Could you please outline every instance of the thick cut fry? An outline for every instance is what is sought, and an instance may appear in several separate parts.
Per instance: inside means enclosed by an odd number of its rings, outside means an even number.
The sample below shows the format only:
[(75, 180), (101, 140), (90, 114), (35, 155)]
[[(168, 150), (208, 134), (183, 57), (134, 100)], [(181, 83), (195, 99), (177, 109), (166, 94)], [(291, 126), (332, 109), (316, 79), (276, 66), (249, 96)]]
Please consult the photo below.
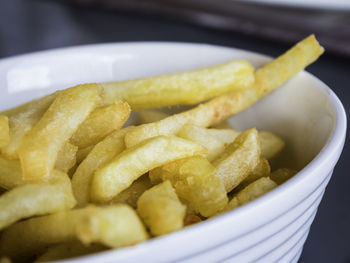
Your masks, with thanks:
[(111, 203), (115, 204), (116, 203), (125, 203), (129, 205), (134, 208), (138, 207), (137, 206), (137, 201), (139, 198), (143, 193), (143, 192), (152, 187), (152, 185), (147, 175), (143, 175), (131, 184), (132, 185), (120, 193), (115, 197), (112, 199)]
[(77, 129), (80, 123), (84, 121), (93, 109), (97, 107), (100, 102), (100, 88), (95, 84), (89, 85), (81, 85), (60, 92), (55, 100), (40, 120), (30, 131), (23, 140), (19, 148), (18, 153), (23, 171), (23, 177), (27, 180), (32, 180), (45, 177), (49, 175), (56, 161), (59, 150), (64, 145)]
[(2, 156), (0, 156), (0, 187), (5, 188), (3, 189), (9, 190), (25, 183), (27, 182), (22, 179), (22, 173), (19, 160), (10, 160)]
[(70, 141), (72, 143), (80, 148), (84, 148), (95, 144), (102, 140), (102, 139), (115, 130), (119, 130), (123, 125), (129, 117), (130, 113), (130, 106), (125, 102), (119, 102), (114, 103), (115, 104), (100, 108), (91, 113), (89, 117), (81, 124), (77, 130), (73, 135)]
[(106, 207), (96, 207), (92, 206), (80, 209), (61, 212), (55, 214), (44, 216), (34, 218), (14, 224), (5, 230), (2, 234), (0, 241), (0, 254), (8, 256), (15, 261), (20, 259), (23, 261), (34, 255), (44, 251), (47, 246), (72, 241), (79, 239), (86, 244), (97, 242), (110, 247), (116, 247), (132, 245), (145, 240), (149, 237), (142, 223), (133, 209), (126, 205), (114, 205)]
[(206, 148), (209, 152), (206, 156), (207, 159), (211, 161), (215, 159), (224, 151), (225, 147), (224, 143), (209, 134), (208, 135), (207, 129), (191, 125), (184, 125), (177, 135), (178, 136), (182, 138), (190, 140), (199, 144)]
[(196, 207), (202, 216), (208, 217), (213, 215), (224, 208), (227, 204), (228, 200), (225, 188), (220, 178), (215, 173), (215, 169), (206, 158), (198, 156), (196, 157), (188, 158), (181, 166), (179, 170), (178, 179), (175, 184), (176, 193), (182, 198), (186, 199)]
[(212, 163), (216, 168), (216, 174), (220, 177), (223, 182), (225, 186), (226, 191), (229, 192), (237, 186), (241, 182), (252, 172), (259, 161), (260, 153), (260, 148), (258, 138), (258, 134), (256, 129), (251, 129), (244, 132), (236, 138), (234, 142), (227, 146), (224, 153), (217, 159)]
[(0, 230), (8, 226), (21, 219), (60, 211), (72, 208), (76, 203), (72, 192), (70, 178), (65, 174), (58, 171), (54, 171), (50, 182), (44, 183), (31, 183), (17, 187), (7, 192), (0, 196)]
[(2, 154), (9, 158), (14, 159), (18, 157), (17, 151), (24, 137), (40, 119), (45, 112), (60, 92), (56, 92), (54, 93), (39, 99), (33, 101), (8, 111), (3, 112), (3, 114), (9, 117), (9, 128), (10, 140), (9, 144), (1, 148)]
[(112, 82), (102, 83), (104, 91), (105, 104), (111, 104), (118, 100), (124, 100), (128, 102), (133, 110), (155, 108), (180, 104), (194, 104), (229, 91), (247, 89), (254, 83), (254, 69), (249, 62), (242, 60), (235, 60), (226, 63), (190, 71), (139, 79), (116, 82)]
[(169, 115), (165, 113), (160, 111), (150, 110), (142, 110), (144, 111), (139, 111), (138, 114), (140, 123), (143, 124), (155, 122), (163, 119), (169, 116)]
[(276, 187), (277, 187), (277, 184), (268, 177), (263, 177), (253, 182), (246, 187), (234, 196), (223, 211), (224, 212), (235, 209), (239, 206), (243, 205), (261, 196), (270, 191)]
[(278, 136), (275, 134), (270, 132), (264, 131), (260, 131), (259, 134), (260, 143), (261, 147), (261, 155), (262, 157), (267, 159), (271, 159), (281, 152), (285, 145), (284, 141)]
[(87, 246), (78, 241), (74, 241), (65, 243), (62, 244), (54, 245), (48, 248), (46, 252), (41, 255), (40, 257), (35, 260), (35, 262), (46, 262), (72, 258), (80, 256), (89, 255), (106, 250), (106, 247), (100, 244), (92, 244)]
[(126, 135), (126, 146), (130, 147), (148, 138), (163, 135), (174, 135), (181, 129), (184, 124), (189, 124), (204, 127), (212, 126), (226, 119), (230, 116), (238, 113), (249, 107), (285, 82), (314, 61), (322, 54), (324, 50), (318, 43), (314, 36), (312, 35), (297, 44), (281, 56), (258, 69), (255, 74), (255, 83), (253, 87), (247, 90), (241, 91), (233, 91), (213, 99), (206, 103), (200, 105), (195, 108), (179, 114), (173, 115), (154, 123), (145, 124), (141, 125)]
[(75, 165), (76, 161), (76, 154), (78, 150), (78, 147), (68, 142), (66, 143), (65, 143), (59, 152), (57, 158), (55, 165), (55, 169), (59, 170), (66, 173)]
[(286, 168), (281, 168), (271, 173), (270, 178), (278, 184), (280, 184), (279, 185), (283, 183), (292, 177), (297, 173), (297, 171)]
[(83, 206), (87, 204), (90, 200), (90, 186), (93, 174), (98, 169), (106, 164), (125, 149), (124, 138), (127, 131), (134, 127), (128, 127), (121, 130), (114, 132), (108, 136), (94, 147), (83, 162), (79, 165), (72, 178), (72, 183), (73, 191), (78, 203), (78, 206)]
[(166, 181), (160, 184), (159, 184), (144, 192), (139, 199), (137, 203), (137, 210), (140, 216), (144, 221), (146, 225), (154, 236), (158, 236), (166, 234), (183, 228), (184, 224), (184, 219), (186, 211), (186, 207), (181, 203), (176, 194), (174, 189), (169, 181)]
[(0, 115), (0, 148), (5, 147), (9, 144), (10, 140), (9, 128), (9, 124), (8, 117), (4, 115)]
[(93, 201), (100, 202), (107, 202), (122, 191), (129, 187), (132, 183), (135, 180), (145, 173), (156, 167), (160, 166), (178, 159), (207, 153), (206, 149), (199, 145), (190, 141), (174, 136), (171, 137), (159, 136), (145, 141), (135, 147), (128, 149), (119, 155), (107, 165), (96, 171), (93, 177), (91, 188), (91, 197)]

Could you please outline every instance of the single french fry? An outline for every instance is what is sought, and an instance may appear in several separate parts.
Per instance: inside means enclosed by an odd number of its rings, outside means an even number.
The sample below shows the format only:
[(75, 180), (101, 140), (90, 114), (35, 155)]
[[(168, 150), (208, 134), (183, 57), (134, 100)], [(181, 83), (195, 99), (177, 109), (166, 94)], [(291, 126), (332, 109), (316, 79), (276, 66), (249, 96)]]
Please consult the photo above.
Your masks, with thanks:
[(39, 257), (34, 261), (37, 262), (46, 262), (72, 258), (80, 256), (90, 255), (94, 253), (100, 252), (106, 250), (106, 247), (100, 244), (97, 244), (85, 245), (78, 241), (71, 241), (73, 242), (68, 242), (56, 245), (51, 246)]
[(103, 140), (96, 145), (78, 167), (73, 175), (72, 179), (72, 183), (73, 191), (79, 206), (83, 206), (87, 204), (90, 200), (90, 186), (93, 174), (98, 169), (106, 164), (125, 149), (124, 138), (127, 131), (134, 127), (128, 127), (114, 132), (108, 136)]
[(284, 148), (285, 144), (285, 142), (280, 137), (273, 133), (265, 131), (260, 131), (259, 134), (260, 143), (261, 147), (261, 155), (262, 157), (267, 159), (271, 159), (280, 153), (283, 148)]
[(216, 174), (220, 177), (224, 184), (226, 191), (229, 192), (235, 188), (241, 182), (252, 172), (259, 161), (260, 153), (260, 147), (258, 137), (258, 133), (255, 129), (251, 129), (244, 132), (238, 136), (234, 142), (227, 146), (224, 153), (213, 162), (216, 169)]
[(50, 215), (37, 217), (20, 222), (9, 227), (2, 233), (0, 241), (0, 254), (10, 257), (14, 261), (20, 260), (24, 261), (37, 254), (44, 251), (45, 248), (51, 245), (78, 240), (82, 241), (85, 245), (93, 242), (100, 243), (109, 247), (118, 247), (132, 245), (145, 240), (149, 237), (142, 223), (133, 209), (126, 205), (111, 205), (113, 206), (101, 207), (90, 206), (85, 208), (61, 212)]
[(137, 202), (137, 210), (140, 216), (144, 221), (146, 225), (154, 236), (158, 236), (166, 234), (183, 228), (184, 224), (184, 219), (186, 211), (186, 207), (181, 203), (176, 194), (174, 189), (169, 181), (166, 181), (153, 187), (146, 191), (142, 194)]
[(78, 128), (79, 124), (85, 120), (92, 110), (96, 108), (100, 102), (100, 88), (94, 83), (89, 85), (84, 85), (76, 86), (60, 92), (59, 94), (40, 120), (27, 134), (23, 140), (18, 150), (19, 157), (23, 171), (23, 177), (27, 180), (33, 180), (49, 176), (53, 168), (57, 158), (58, 153), (61, 148), (68, 140)]
[(155, 122), (165, 118), (169, 116), (169, 115), (165, 113), (160, 111), (150, 110), (141, 110), (143, 111), (139, 111), (138, 114), (140, 123), (143, 124)]
[(249, 202), (261, 196), (270, 191), (276, 187), (277, 187), (277, 184), (268, 177), (263, 177), (253, 182), (246, 187), (235, 195), (228, 204), (222, 212), (226, 212), (227, 211), (232, 210)]
[(179, 137), (190, 140), (199, 144), (206, 148), (209, 152), (206, 156), (207, 159), (211, 161), (218, 157), (224, 150), (225, 149), (225, 145), (218, 139), (213, 136), (209, 135), (207, 131), (208, 129), (191, 125), (184, 125), (180, 131), (177, 134)]
[(0, 196), (0, 230), (22, 219), (29, 217), (53, 213), (72, 208), (76, 203), (72, 192), (70, 179), (67, 175), (59, 171), (54, 171), (50, 182), (40, 183), (31, 183), (16, 187)]
[(111, 82), (101, 83), (104, 89), (104, 94), (105, 104), (111, 104), (118, 100), (124, 100), (128, 102), (133, 110), (155, 108), (180, 104), (194, 104), (229, 91), (247, 89), (254, 83), (254, 69), (249, 62), (242, 60), (229, 61), (229, 62), (212, 66), (184, 72), (139, 79), (115, 82)]
[(125, 138), (127, 147), (133, 146), (146, 139), (161, 135), (174, 135), (181, 129), (184, 124), (189, 124), (202, 127), (207, 127), (212, 126), (226, 119), (230, 116), (238, 113), (249, 107), (275, 89), (280, 86), (307, 66), (316, 60), (324, 51), (313, 35), (312, 35), (297, 44), (289, 50), (277, 58), (258, 69), (255, 74), (255, 83), (253, 87), (249, 89), (241, 91), (233, 91), (215, 98), (190, 110), (170, 116), (164, 119), (154, 123), (144, 124), (139, 126), (134, 130), (128, 133)]
[(5, 147), (9, 144), (10, 140), (9, 128), (9, 124), (8, 117), (4, 115), (0, 115), (0, 148)]
[(298, 172), (296, 171), (291, 169), (285, 168), (280, 168), (282, 169), (277, 169), (277, 170), (271, 173), (270, 178), (274, 181), (279, 185), (283, 183), (292, 177)]
[(91, 197), (94, 202), (107, 202), (122, 191), (129, 187), (132, 183), (135, 180), (145, 173), (157, 167), (173, 161), (179, 159), (196, 155), (204, 154), (208, 151), (203, 147), (190, 141), (174, 136), (169, 137), (159, 136), (145, 141), (134, 147), (126, 150), (105, 166), (95, 172), (92, 180), (91, 191)]
[(178, 196), (187, 200), (194, 205), (202, 216), (207, 217), (212, 216), (222, 209), (227, 205), (228, 201), (225, 188), (222, 181), (215, 173), (215, 169), (206, 158), (198, 156), (195, 157), (187, 158), (180, 167), (177, 179), (174, 185)]
[(143, 192), (152, 187), (152, 185), (147, 175), (143, 175), (132, 183), (131, 186), (124, 190), (111, 200), (111, 204), (123, 203), (127, 204), (136, 209), (137, 205), (137, 201), (139, 198), (143, 193)]
[(57, 159), (55, 165), (55, 169), (59, 170), (66, 173), (75, 165), (76, 161), (76, 154), (78, 150), (78, 147), (68, 142), (66, 142), (58, 153)]
[(95, 144), (102, 140), (102, 139), (115, 130), (119, 130), (123, 125), (129, 117), (130, 113), (130, 106), (125, 102), (119, 101), (114, 104), (97, 109), (89, 115), (85, 121), (80, 125), (70, 140), (72, 144), (76, 145), (80, 148), (84, 148)]
[(39, 99), (35, 100), (23, 105), (7, 111), (1, 113), (9, 117), (9, 131), (10, 139), (9, 143), (5, 146), (1, 148), (2, 154), (9, 158), (14, 159), (18, 158), (17, 152), (20, 145), (24, 137), (40, 119), (45, 112), (60, 92), (56, 92), (54, 93)]

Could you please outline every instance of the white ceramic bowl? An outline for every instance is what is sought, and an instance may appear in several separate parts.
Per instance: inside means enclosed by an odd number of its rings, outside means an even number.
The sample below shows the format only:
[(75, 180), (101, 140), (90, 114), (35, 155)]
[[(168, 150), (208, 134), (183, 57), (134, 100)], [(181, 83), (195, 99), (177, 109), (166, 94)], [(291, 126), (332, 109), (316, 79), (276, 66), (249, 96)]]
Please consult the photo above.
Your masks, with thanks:
[[(171, 234), (151, 240), (133, 247), (108, 251), (85, 258), (70, 260), (74, 262), (124, 262), (215, 262), (219, 261), (234, 262), (297, 262), (326, 186), (343, 147), (346, 129), (346, 116), (340, 101), (330, 89), (322, 82), (306, 72), (301, 72), (284, 86), (275, 91), (251, 108), (230, 119), (235, 128), (246, 128), (255, 127), (276, 132), (286, 140), (287, 146), (282, 158), (289, 167), (302, 169), (297, 175), (281, 186), (253, 202), (220, 216)], [(232, 59), (243, 58), (258, 66), (270, 59), (264, 56), (240, 50), (207, 45), (170, 43), (123, 43), (77, 47), (37, 53), (0, 60), (0, 110), (11, 107), (50, 92), (80, 83), (120, 80), (186, 70), (224, 62)]]

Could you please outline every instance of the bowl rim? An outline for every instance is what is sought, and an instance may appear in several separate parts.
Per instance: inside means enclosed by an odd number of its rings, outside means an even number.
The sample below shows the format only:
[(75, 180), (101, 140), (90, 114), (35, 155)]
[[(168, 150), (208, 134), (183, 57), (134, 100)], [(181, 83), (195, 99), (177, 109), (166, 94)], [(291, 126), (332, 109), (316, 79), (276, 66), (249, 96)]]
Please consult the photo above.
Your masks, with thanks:
[[(248, 212), (255, 206), (260, 206), (265, 205), (271, 200), (279, 197), (283, 195), (288, 191), (293, 191), (307, 179), (314, 176), (313, 171), (317, 170), (323, 165), (333, 161), (334, 155), (338, 159), (345, 141), (347, 125), (347, 120), (345, 110), (341, 102), (334, 92), (322, 81), (310, 73), (303, 71), (306, 76), (317, 82), (319, 88), (325, 90), (329, 101), (335, 114), (335, 123), (327, 142), (317, 155), (300, 171), (292, 178), (268, 193), (238, 208), (206, 221), (167, 235), (151, 239), (134, 247), (121, 248), (117, 250), (111, 250), (77, 258), (69, 259), (64, 262), (77, 262), (87, 258), (92, 259), (96, 257), (96, 260), (101, 257), (106, 256), (112, 253), (130, 252), (139, 246), (146, 247), (152, 246), (171, 238), (171, 239), (186, 232), (189, 234), (208, 225), (219, 224), (238, 214), (243, 214)], [(242, 52), (251, 55), (257, 56), (263, 59), (271, 60), (272, 58), (266, 55), (256, 52), (248, 50), (231, 47), (208, 44), (184, 42), (158, 41), (142, 41), (140, 42), (124, 42), (112, 43), (92, 44), (59, 48), (17, 55), (0, 59), (0, 66), (4, 63), (24, 59), (29, 59), (33, 57), (49, 55), (59, 52), (83, 52), (90, 49), (102, 49), (106, 47), (123, 46), (133, 47), (134, 46), (155, 46), (155, 45), (172, 47), (173, 46), (186, 48), (187, 46), (195, 47), (203, 46), (216, 49), (224, 49), (235, 52)]]

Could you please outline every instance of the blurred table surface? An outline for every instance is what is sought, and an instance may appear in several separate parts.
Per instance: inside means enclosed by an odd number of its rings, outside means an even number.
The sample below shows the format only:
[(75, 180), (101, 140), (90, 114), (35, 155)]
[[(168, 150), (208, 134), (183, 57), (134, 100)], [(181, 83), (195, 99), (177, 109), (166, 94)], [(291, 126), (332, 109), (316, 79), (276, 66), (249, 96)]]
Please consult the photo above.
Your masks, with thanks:
[[(103, 9), (73, 6), (59, 1), (44, 1), (13, 0), (0, 3), (0, 58), (31, 52), (75, 45), (111, 42), (142, 41), (172, 41), (204, 43), (240, 48), (275, 56), (280, 54), (290, 46), (285, 43), (263, 39), (263, 38), (236, 32), (208, 28), (161, 16), (136, 14), (131, 12), (111, 11)], [(350, 151), (346, 144), (344, 151), (328, 186), (305, 245), (300, 261), (304, 263), (323, 262), (350, 262), (350, 178), (349, 174), (350, 168)], [(315, 63), (306, 69), (318, 77), (332, 88), (342, 101), (348, 113), (350, 102), (349, 74), (350, 70), (350, 59), (327, 52)]]

